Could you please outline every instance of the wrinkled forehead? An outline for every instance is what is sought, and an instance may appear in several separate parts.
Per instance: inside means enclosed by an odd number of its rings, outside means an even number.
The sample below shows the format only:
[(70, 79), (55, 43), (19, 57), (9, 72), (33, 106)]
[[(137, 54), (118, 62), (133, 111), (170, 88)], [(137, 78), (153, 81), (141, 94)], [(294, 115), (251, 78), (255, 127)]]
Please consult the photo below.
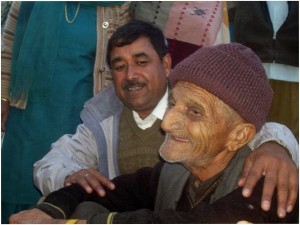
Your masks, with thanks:
[(185, 81), (178, 81), (172, 90), (172, 95), (177, 95), (175, 96), (179, 99), (192, 99), (195, 101), (203, 101), (203, 98), (204, 96), (212, 99), (218, 99), (216, 96), (197, 85), (196, 84)]
[(176, 102), (180, 102), (186, 105), (191, 105), (200, 106), (204, 108), (206, 108), (213, 112), (214, 111), (223, 111), (223, 108), (227, 110), (232, 111), (231, 107), (229, 106), (215, 95), (209, 92), (203, 88), (195, 84), (185, 81), (178, 81), (174, 87), (171, 92), (170, 99), (174, 99)]
[(179, 102), (187, 106), (198, 106), (202, 108), (205, 112), (206, 116), (211, 116), (213, 115), (218, 117), (219, 119), (232, 118), (239, 120), (243, 120), (238, 112), (237, 112), (231, 107), (219, 98), (205, 89), (195, 84), (189, 82), (183, 81), (178, 81), (171, 92), (170, 98), (175, 100), (175, 102)]

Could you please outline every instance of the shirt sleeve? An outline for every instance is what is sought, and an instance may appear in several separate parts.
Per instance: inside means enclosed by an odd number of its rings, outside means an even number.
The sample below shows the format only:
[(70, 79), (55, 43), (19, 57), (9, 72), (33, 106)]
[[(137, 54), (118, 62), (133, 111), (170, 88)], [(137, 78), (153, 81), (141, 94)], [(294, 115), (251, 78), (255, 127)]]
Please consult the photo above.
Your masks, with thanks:
[(299, 147), (296, 139), (290, 129), (285, 126), (284, 125), (272, 122), (269, 122), (265, 124), (262, 128), (256, 135), (248, 144), (248, 145), (252, 150), (256, 149), (261, 145), (265, 143), (270, 141), (274, 141), (281, 145), (288, 150), (294, 162), (295, 162), (298, 168), (299, 164)]
[(34, 182), (38, 189), (45, 195), (50, 193), (63, 187), (65, 178), (69, 175), (81, 169), (90, 168), (97, 169), (98, 161), (98, 152), (96, 142), (93, 134), (87, 127), (81, 124), (77, 128), (75, 135), (66, 135), (62, 136), (59, 140), (52, 144), (51, 149), (43, 158), (35, 163), (33, 173), (34, 178)]

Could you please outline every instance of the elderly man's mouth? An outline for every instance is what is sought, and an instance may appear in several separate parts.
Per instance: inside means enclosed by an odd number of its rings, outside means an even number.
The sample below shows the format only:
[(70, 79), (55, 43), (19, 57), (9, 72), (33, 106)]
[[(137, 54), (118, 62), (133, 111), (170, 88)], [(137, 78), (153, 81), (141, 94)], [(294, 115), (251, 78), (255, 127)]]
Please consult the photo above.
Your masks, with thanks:
[(185, 138), (177, 136), (171, 135), (169, 135), (170, 138), (176, 141), (181, 142), (189, 142), (189, 140)]

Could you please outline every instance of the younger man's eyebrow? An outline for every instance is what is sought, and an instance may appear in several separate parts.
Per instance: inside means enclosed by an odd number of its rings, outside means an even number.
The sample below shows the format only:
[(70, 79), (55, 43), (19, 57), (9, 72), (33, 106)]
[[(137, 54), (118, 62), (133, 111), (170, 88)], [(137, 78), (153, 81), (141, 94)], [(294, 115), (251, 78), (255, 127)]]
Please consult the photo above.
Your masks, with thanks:
[[(134, 58), (139, 58), (144, 57), (148, 59), (149, 58), (148, 54), (147, 54), (143, 52), (139, 53), (136, 53), (131, 56)], [(114, 58), (113, 58), (111, 62), (111, 66), (112, 65), (118, 62), (122, 61), (122, 57), (118, 56)]]
[(113, 65), (118, 62), (122, 61), (122, 58), (120, 57), (117, 57), (113, 58), (110, 64)]
[(138, 58), (142, 57), (149, 58), (149, 56), (144, 52), (140, 52), (142, 53), (137, 53), (133, 55), (134, 58)]

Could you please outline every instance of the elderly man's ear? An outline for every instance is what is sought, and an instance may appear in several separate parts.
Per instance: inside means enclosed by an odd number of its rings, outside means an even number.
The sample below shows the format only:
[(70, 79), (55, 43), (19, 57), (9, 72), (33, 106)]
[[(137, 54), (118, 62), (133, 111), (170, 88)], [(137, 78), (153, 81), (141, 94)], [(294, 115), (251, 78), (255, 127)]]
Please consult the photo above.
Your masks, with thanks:
[(256, 133), (256, 129), (254, 125), (247, 123), (239, 123), (230, 133), (227, 140), (228, 140), (226, 146), (228, 151), (236, 151), (245, 145), (254, 137)]

